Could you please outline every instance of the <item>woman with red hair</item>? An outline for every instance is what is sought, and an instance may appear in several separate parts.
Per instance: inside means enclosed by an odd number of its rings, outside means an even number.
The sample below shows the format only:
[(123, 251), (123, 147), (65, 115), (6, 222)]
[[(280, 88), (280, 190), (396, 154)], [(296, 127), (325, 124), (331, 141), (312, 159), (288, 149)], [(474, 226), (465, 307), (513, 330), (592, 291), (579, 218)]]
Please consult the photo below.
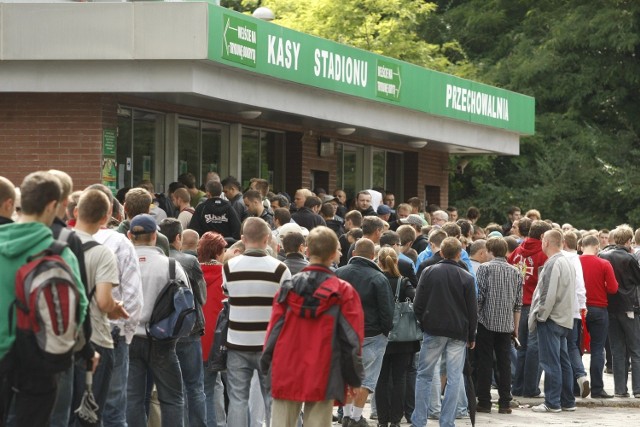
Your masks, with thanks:
[(216, 426), (216, 415), (219, 417), (223, 414), (216, 414), (214, 400), (214, 390), (217, 379), (217, 372), (211, 372), (207, 370), (206, 363), (208, 359), (218, 316), (222, 308), (222, 302), (225, 298), (222, 289), (222, 274), (224, 253), (227, 243), (222, 235), (214, 232), (205, 232), (198, 242), (197, 253), (207, 286), (207, 299), (203, 307), (205, 322), (205, 332), (201, 339), (203, 360), (205, 365), (204, 374), (204, 389), (206, 397), (207, 426)]

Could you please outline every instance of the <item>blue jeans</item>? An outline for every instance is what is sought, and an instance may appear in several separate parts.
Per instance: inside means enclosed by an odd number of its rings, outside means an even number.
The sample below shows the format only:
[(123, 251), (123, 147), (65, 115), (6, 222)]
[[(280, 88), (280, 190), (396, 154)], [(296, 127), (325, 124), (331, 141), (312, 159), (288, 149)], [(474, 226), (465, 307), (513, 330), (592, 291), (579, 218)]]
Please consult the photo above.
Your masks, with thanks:
[(518, 336), (521, 344), (521, 348), (517, 350), (517, 357), (515, 374), (513, 378), (512, 393), (515, 396), (522, 396), (529, 397), (537, 395), (540, 393), (539, 385), (541, 373), (539, 366), (538, 338), (535, 332), (530, 334), (528, 328), (528, 318), (530, 310), (530, 306), (523, 306), (521, 310), (521, 316), (518, 328)]
[(442, 354), (447, 365), (447, 384), (440, 416), (440, 426), (449, 427), (455, 426), (456, 408), (461, 386), (462, 374), (466, 353), (466, 342), (445, 337), (433, 336), (425, 333), (420, 353), (416, 383), (416, 395), (415, 408), (412, 418), (412, 425), (418, 427), (426, 426), (428, 409), (431, 399), (432, 384), (435, 376), (440, 374), (435, 368)]
[(71, 411), (77, 409), (72, 407), (73, 394), (74, 376), (74, 369), (75, 363), (71, 363), (73, 364), (65, 371), (60, 374), (58, 378), (58, 389), (55, 403), (51, 417), (49, 427), (68, 427)]
[(269, 376), (260, 372), (259, 363), (262, 352), (247, 352), (243, 351), (229, 350), (227, 358), (227, 380), (229, 401), (228, 416), (227, 422), (229, 426), (240, 427), (247, 427), (249, 420), (248, 414), (249, 400), (249, 394), (254, 371), (258, 371), (261, 389), (264, 402), (267, 426), (271, 417), (271, 403), (270, 380)]
[(599, 396), (604, 391), (603, 376), (603, 372), (605, 364), (605, 343), (608, 335), (609, 321), (609, 317), (607, 309), (602, 307), (589, 306), (586, 318), (586, 323), (591, 339), (590, 343), (591, 355), (590, 374), (591, 384), (590, 382), (592, 396)]
[(546, 322), (537, 322), (537, 332), (539, 344), (539, 355), (540, 364), (545, 373), (544, 391), (545, 393), (545, 403), (549, 408), (558, 409), (562, 407), (567, 408), (575, 406), (575, 398), (573, 392), (573, 383), (574, 379), (567, 349), (567, 339), (571, 333), (571, 329), (560, 326), (548, 318)]
[(111, 385), (108, 393), (103, 412), (103, 427), (127, 427), (126, 417), (127, 397), (127, 383), (129, 367), (129, 347), (124, 336), (119, 336), (114, 351), (114, 365), (111, 378)]
[(640, 317), (636, 314), (634, 319), (630, 319), (625, 313), (609, 313), (609, 333), (613, 365), (614, 385), (616, 394), (623, 394), (628, 392), (627, 386), (629, 369), (628, 359), (631, 358), (632, 378), (632, 390), (633, 394), (640, 394)]
[(175, 350), (176, 341), (166, 342), (153, 341), (140, 336), (135, 336), (129, 348), (129, 374), (127, 386), (127, 422), (129, 427), (147, 427), (147, 418), (145, 413), (144, 402), (146, 393), (147, 371), (151, 371), (157, 388), (161, 411), (163, 427), (184, 427), (183, 414), (184, 401), (183, 394), (183, 387), (180, 366)]
[(371, 394), (374, 392), (376, 387), (388, 341), (387, 337), (382, 334), (364, 338), (362, 350), (362, 359), (365, 377), (362, 383), (362, 387), (367, 388)]
[(574, 319), (573, 328), (568, 339), (568, 352), (574, 378), (575, 379), (586, 376), (586, 372), (582, 360), (582, 355), (580, 350), (581, 332), (581, 328), (582, 324), (581, 319)]
[[(103, 411), (110, 386), (110, 382), (114, 364), (114, 350), (100, 346), (94, 343), (94, 348), (100, 355), (100, 360), (95, 372), (93, 374), (93, 378), (92, 389), (95, 400), (99, 408), (97, 412), (100, 421), (103, 417)], [(82, 397), (85, 389), (87, 366), (87, 361), (82, 358), (77, 358), (75, 363), (74, 378), (74, 394), (72, 409), (73, 411), (80, 406)], [(76, 425), (80, 425), (78, 421), (76, 420)]]
[(176, 352), (180, 365), (183, 383), (183, 391), (185, 399), (184, 424), (193, 427), (206, 427), (207, 421), (204, 387), (204, 376), (202, 360), (202, 348), (199, 336), (189, 336), (178, 340), (176, 347)]

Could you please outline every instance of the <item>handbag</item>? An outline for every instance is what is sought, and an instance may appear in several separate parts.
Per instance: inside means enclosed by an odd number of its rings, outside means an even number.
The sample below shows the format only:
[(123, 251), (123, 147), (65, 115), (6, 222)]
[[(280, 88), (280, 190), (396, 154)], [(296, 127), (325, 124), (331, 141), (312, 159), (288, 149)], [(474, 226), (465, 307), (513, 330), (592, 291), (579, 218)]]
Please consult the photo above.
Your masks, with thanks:
[(416, 318), (412, 303), (408, 297), (405, 301), (399, 301), (400, 290), (402, 281), (402, 277), (398, 278), (395, 296), (395, 303), (393, 319), (393, 328), (389, 334), (388, 339), (391, 342), (408, 342), (421, 340), (423, 335)]
[(226, 371), (227, 359), (227, 346), (226, 348), (229, 320), (229, 303), (226, 299), (223, 303), (223, 307), (219, 314), (215, 328), (213, 340), (208, 358), (207, 369), (210, 372), (219, 372)]

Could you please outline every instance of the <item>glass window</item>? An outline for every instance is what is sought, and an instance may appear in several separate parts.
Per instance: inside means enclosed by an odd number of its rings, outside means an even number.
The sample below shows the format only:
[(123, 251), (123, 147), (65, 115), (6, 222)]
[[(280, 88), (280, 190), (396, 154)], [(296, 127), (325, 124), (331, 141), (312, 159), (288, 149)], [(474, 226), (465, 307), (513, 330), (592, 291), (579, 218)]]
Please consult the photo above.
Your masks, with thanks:
[(122, 108), (118, 109), (118, 129), (117, 148), (118, 178), (117, 182), (118, 188), (135, 186), (144, 180), (152, 181), (157, 191), (164, 191), (164, 115), (152, 112)]
[(242, 160), (241, 183), (245, 189), (249, 186), (251, 178), (259, 178), (266, 179), (269, 183), (272, 191), (280, 191), (284, 189), (285, 178), (284, 137), (283, 133), (247, 128), (243, 128), (242, 141)]
[(202, 122), (202, 182), (206, 181), (206, 176), (208, 172), (215, 172), (220, 173), (221, 154), (222, 144), (222, 129), (221, 125), (206, 122)]
[(221, 154), (222, 126), (217, 124), (193, 119), (179, 118), (178, 143), (178, 168), (179, 174), (190, 172), (198, 179), (198, 183), (205, 183), (207, 173), (211, 171), (219, 173), (220, 160)]
[(385, 181), (385, 176), (386, 168), (385, 159), (386, 161), (385, 151), (381, 150), (374, 150), (373, 153), (373, 158), (372, 173), (373, 177), (372, 188), (386, 188)]

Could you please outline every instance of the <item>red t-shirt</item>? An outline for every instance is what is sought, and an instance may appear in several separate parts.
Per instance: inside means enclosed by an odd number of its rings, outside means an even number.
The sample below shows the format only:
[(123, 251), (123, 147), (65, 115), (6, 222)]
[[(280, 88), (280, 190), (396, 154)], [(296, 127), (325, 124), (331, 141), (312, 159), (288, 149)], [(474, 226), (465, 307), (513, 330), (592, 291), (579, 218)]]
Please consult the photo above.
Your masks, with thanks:
[(223, 306), (222, 301), (226, 298), (222, 290), (222, 274), (223, 264), (201, 264), (201, 266), (207, 286), (207, 298), (203, 307), (203, 311), (205, 319), (205, 333), (201, 338), (202, 351), (203, 361), (208, 360), (218, 316)]
[(581, 255), (580, 260), (582, 267), (586, 293), (586, 302), (587, 306), (592, 306), (606, 308), (608, 305), (607, 294), (615, 294), (618, 290), (618, 285), (613, 268), (609, 261), (605, 260), (594, 255)]

